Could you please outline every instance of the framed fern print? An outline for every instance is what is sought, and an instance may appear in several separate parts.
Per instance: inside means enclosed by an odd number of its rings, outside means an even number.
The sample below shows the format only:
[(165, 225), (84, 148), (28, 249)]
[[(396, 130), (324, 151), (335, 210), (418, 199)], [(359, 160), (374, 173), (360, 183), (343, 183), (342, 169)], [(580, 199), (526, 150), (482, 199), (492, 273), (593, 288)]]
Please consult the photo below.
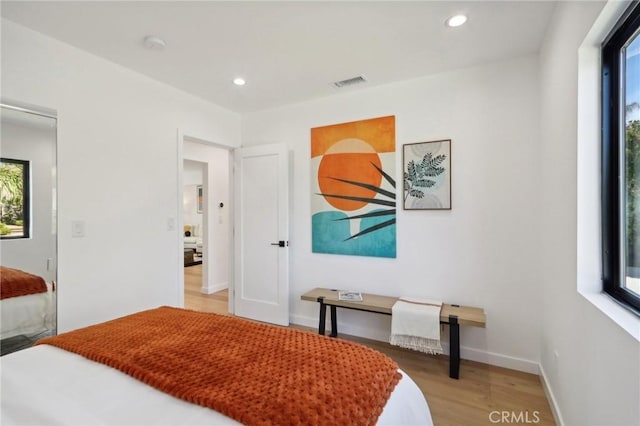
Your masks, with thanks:
[(403, 176), (404, 180), (403, 187), (403, 209), (408, 210), (426, 210), (451, 209), (451, 140), (437, 140), (439, 141), (422, 142), (403, 145)]

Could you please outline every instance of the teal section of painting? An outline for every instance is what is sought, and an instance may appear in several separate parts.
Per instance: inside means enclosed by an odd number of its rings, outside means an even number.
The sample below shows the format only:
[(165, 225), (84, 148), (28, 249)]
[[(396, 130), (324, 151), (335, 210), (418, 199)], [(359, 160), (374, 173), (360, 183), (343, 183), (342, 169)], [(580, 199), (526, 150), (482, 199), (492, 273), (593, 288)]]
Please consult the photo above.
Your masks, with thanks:
[[(337, 211), (315, 213), (312, 217), (312, 252), (317, 253), (369, 256), (392, 258), (396, 258), (396, 225), (394, 224), (364, 235), (351, 239), (350, 223), (348, 217), (345, 213)], [(395, 215), (360, 219), (359, 232), (376, 225), (395, 219)]]

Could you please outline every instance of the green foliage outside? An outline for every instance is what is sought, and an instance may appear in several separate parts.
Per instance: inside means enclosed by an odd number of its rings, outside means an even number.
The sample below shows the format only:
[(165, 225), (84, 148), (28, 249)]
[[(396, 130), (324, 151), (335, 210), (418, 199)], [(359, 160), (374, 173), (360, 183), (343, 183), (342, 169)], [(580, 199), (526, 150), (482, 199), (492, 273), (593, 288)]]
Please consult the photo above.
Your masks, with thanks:
[(626, 166), (627, 210), (626, 214), (627, 222), (627, 266), (632, 267), (640, 267), (640, 210), (639, 206), (640, 200), (640, 120), (634, 120), (627, 123), (626, 128)]
[(1, 222), (0, 223), (0, 235), (8, 235), (11, 233), (11, 229), (5, 224)]
[(19, 220), (22, 224), (23, 214), (23, 166), (9, 163), (4, 163), (0, 165), (0, 221), (5, 224), (18, 225)]

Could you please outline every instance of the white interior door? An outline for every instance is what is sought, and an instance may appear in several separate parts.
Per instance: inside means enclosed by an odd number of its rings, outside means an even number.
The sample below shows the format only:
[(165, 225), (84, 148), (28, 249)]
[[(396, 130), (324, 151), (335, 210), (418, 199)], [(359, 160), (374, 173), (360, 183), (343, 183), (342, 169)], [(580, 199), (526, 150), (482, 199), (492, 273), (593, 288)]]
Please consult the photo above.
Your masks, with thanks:
[(288, 238), (288, 159), (286, 146), (282, 144), (274, 144), (237, 149), (234, 156), (235, 220), (234, 238), (235, 248), (235, 296), (234, 301), (235, 315), (260, 321), (283, 325), (289, 325)]

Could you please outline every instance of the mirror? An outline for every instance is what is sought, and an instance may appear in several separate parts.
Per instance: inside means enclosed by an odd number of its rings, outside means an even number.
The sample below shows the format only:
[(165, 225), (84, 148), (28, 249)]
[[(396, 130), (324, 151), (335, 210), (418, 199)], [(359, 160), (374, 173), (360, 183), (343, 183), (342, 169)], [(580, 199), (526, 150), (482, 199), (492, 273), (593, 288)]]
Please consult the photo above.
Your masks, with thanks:
[(0, 179), (0, 310), (1, 314), (0, 331), (0, 350), (3, 355), (31, 346), (40, 337), (56, 334), (57, 254), (56, 186), (56, 145), (57, 121), (54, 114), (47, 113), (2, 103), (1, 112)]

